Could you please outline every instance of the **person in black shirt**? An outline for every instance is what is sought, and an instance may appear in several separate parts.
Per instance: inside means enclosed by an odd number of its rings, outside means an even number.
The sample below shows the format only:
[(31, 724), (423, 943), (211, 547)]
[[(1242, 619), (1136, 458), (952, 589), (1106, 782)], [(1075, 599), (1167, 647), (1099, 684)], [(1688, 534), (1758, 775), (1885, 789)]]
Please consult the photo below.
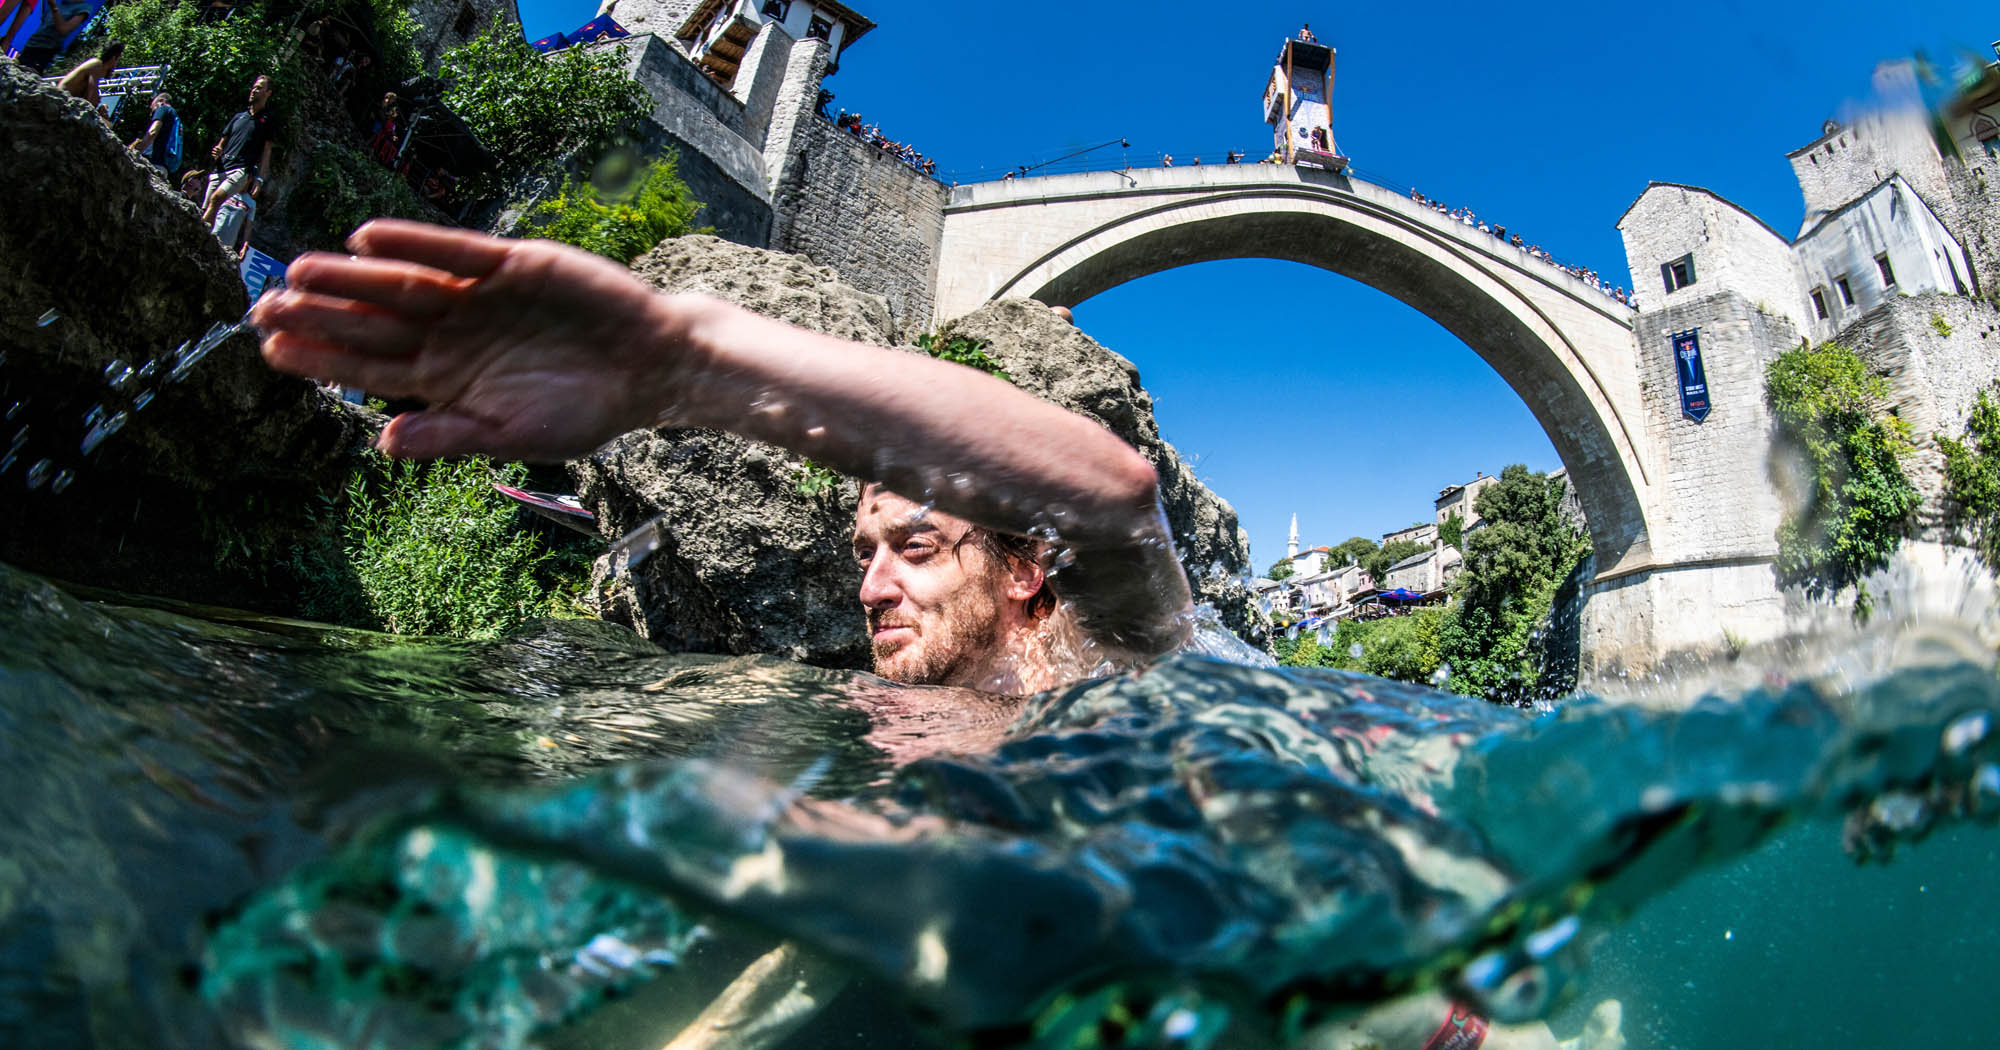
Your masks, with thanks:
[(260, 174), (269, 164), (274, 129), (266, 109), (272, 93), (272, 82), (269, 77), (259, 76), (250, 88), (248, 108), (231, 117), (210, 154), (217, 163), (206, 193), (202, 222), (212, 224), (223, 201), (248, 188), (254, 180), (261, 181)]
[(178, 130), (179, 117), (171, 105), (171, 98), (167, 93), (161, 92), (154, 95), (146, 133), (131, 144), (129, 148), (171, 175), (178, 164), (179, 157), (170, 156), (170, 146)]

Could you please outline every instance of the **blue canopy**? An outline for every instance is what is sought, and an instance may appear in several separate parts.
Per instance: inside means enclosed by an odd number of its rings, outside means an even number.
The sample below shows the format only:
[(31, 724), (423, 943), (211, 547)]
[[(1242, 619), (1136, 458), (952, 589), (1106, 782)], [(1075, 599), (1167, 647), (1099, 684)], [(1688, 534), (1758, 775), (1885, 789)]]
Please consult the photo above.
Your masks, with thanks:
[(630, 35), (629, 31), (617, 23), (610, 14), (604, 14), (595, 18), (568, 34), (568, 41), (573, 44), (592, 43), (604, 40), (626, 37)]
[(1425, 595), (1401, 587), (1388, 591), (1382, 592), (1374, 597), (1381, 599), (1401, 601), (1421, 600)]
[(536, 51), (545, 53), (562, 49), (568, 47), (573, 42), (562, 33), (558, 32), (531, 42), (530, 46)]

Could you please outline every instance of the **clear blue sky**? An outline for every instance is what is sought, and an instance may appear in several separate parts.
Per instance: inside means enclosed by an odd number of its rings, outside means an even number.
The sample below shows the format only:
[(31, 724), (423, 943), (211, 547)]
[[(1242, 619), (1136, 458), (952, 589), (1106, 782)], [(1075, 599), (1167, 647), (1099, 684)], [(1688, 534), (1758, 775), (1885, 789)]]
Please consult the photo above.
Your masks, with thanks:
[[(1822, 122), (1866, 101), (1875, 64), (1925, 51), (1942, 68), (2000, 38), (2000, 16), (1964, 0), (1783, 4), (1722, 0), (1651, 4), (1278, 4), (916, 3), (903, 0), (848, 0), (880, 25), (848, 50), (829, 87), (836, 99), (968, 181), (1123, 136), (1134, 164), (1151, 164), (1160, 152), (1216, 159), (1229, 147), (1261, 156), (1270, 142), (1259, 112), (1262, 85), (1282, 39), (1305, 21), (1339, 53), (1333, 108), (1336, 139), (1363, 177), (1471, 208), (1574, 262), (1629, 283), (1615, 220), (1652, 179), (1704, 185), (1791, 234), (1803, 208), (1783, 154), (1817, 137)], [(1076, 308), (1080, 327), (1138, 364), (1166, 435), (1241, 515), (1259, 568), (1282, 556), (1291, 513), (1308, 545), (1380, 533), (1429, 517), (1437, 488), (1518, 462), (1546, 471), (1560, 461), (1519, 398), (1470, 349), (1423, 316), (1371, 288), (1299, 264), (1246, 260), (1171, 270), (1109, 291)], [(573, 28), (593, 16), (595, 0), (523, 0), (528, 36)], [(1263, 305), (1274, 282), (1311, 308), (1279, 320)]]

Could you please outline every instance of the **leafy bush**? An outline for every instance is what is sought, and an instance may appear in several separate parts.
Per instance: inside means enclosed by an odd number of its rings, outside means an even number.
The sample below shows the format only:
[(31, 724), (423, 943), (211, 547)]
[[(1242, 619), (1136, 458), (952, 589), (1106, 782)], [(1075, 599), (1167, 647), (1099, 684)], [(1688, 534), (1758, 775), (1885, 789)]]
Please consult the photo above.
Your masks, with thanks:
[(314, 248), (337, 249), (351, 231), (369, 219), (385, 216), (427, 220), (432, 215), (403, 178), (384, 167), (359, 148), (343, 142), (323, 142), (316, 145), (307, 161), (307, 176), (295, 190), (288, 212), (292, 216), (294, 229), (305, 243)]
[(1439, 539), (1443, 545), (1462, 550), (1461, 546), (1463, 533), (1464, 521), (1460, 515), (1453, 513), (1445, 518), (1438, 526)]
[(1410, 540), (1395, 540), (1360, 556), (1359, 563), (1371, 576), (1379, 588), (1385, 585), (1385, 578), (1389, 568), (1398, 562), (1430, 549), (1427, 545)]
[(1902, 470), (1900, 460), (1911, 447), (1907, 424), (1883, 411), (1888, 399), (1887, 381), (1872, 374), (1854, 351), (1830, 343), (1786, 351), (1767, 367), (1767, 400), (1777, 419), (1779, 434), (1801, 451), (1811, 475), (1778, 530), (1778, 574), (1782, 583), (1802, 586), (1815, 597), (1857, 586), (1856, 615), (1865, 616), (1870, 608), (1869, 595), (1858, 583), (1865, 574), (1885, 565), (1906, 534), (1921, 496)]
[(626, 264), (666, 239), (695, 232), (694, 219), (702, 207), (679, 177), (675, 158), (671, 153), (650, 165), (623, 199), (600, 192), (590, 184), (566, 179), (561, 194), (538, 205), (528, 216), (535, 235), (569, 244)]
[(527, 173), (555, 169), (573, 156), (593, 157), (616, 141), (623, 129), (651, 111), (650, 97), (625, 73), (619, 51), (574, 47), (545, 56), (528, 47), (517, 27), (495, 19), (480, 35), (442, 54), (438, 72), (446, 87), (444, 99), (499, 161), (499, 169), (484, 178), (500, 187)]
[(1292, 558), (1288, 557), (1273, 564), (1265, 575), (1269, 580), (1280, 581), (1292, 577), (1296, 571)]
[(1954, 503), (1957, 520), (1970, 529), (1974, 543), (1990, 567), (2000, 567), (2000, 408), (1983, 390), (1978, 395), (1967, 420), (1963, 440), (1935, 435), (1946, 461), (1945, 496)]
[(368, 608), (381, 627), (400, 634), (435, 634), (471, 638), (496, 637), (535, 617), (574, 613), (590, 561), (585, 543), (552, 550), (535, 533), (516, 528), (516, 507), (490, 489), (492, 480), (520, 484), (527, 471), (517, 463), (497, 471), (486, 460), (472, 459), (423, 465), (400, 461), (387, 464), (380, 476), (358, 473), (347, 490), (346, 552)]

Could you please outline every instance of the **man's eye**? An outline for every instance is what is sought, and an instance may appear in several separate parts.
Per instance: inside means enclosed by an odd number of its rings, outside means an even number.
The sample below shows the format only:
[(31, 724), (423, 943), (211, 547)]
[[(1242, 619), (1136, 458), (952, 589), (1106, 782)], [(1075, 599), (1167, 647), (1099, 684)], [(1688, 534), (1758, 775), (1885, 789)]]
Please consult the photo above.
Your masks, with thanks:
[(902, 554), (906, 559), (915, 560), (928, 556), (934, 551), (933, 545), (925, 541), (912, 541), (904, 544), (902, 548)]

